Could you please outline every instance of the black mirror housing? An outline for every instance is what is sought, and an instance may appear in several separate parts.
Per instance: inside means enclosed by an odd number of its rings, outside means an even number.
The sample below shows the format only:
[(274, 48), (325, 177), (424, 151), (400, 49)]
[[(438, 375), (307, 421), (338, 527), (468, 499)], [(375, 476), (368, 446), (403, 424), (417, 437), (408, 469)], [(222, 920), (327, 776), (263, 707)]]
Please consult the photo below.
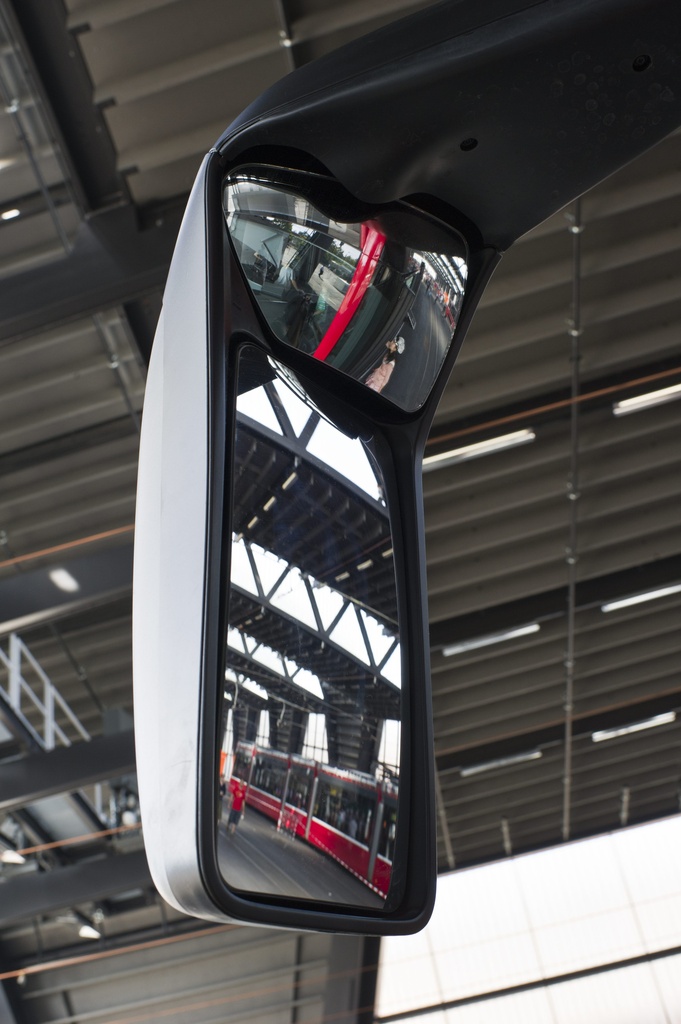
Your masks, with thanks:
[[(245, 113), (206, 156), (192, 191), (171, 267), (149, 372), (140, 459), (134, 588), (134, 674), (140, 798), (150, 869), (162, 896), (180, 910), (201, 917), (316, 930), (400, 934), (421, 929), (432, 910), (435, 882), (435, 825), (421, 463), (428, 428), (479, 299), (503, 249), (524, 232), (681, 123), (676, 4), (605, 0), (496, 4), (492, 21), (453, 0), (390, 27), (285, 79)], [(591, 75), (608, 78), (608, 120), (595, 125), (571, 70), (574, 53), (587, 45)], [(440, 354), (429, 377), (398, 399), (385, 382), (396, 382), (428, 326)], [(282, 605), (281, 581), (294, 579), (308, 602), (307, 622)], [(277, 853), (281, 885), (249, 869), (266, 848)], [(294, 876), (298, 863), (329, 881), (325, 893)], [(346, 439), (359, 445), (350, 476), (336, 456)], [(305, 731), (315, 715), (325, 718), (326, 739), (314, 747)], [(362, 459), (371, 469), (374, 491), (367, 496), (353, 475)], [(382, 743), (393, 720), (402, 743), (398, 757)], [(334, 432), (332, 442), (313, 450), (312, 440), (321, 422)], [(251, 204), (255, 180), (272, 193), (269, 207)], [(340, 638), (345, 615), (357, 626), (353, 643)], [(645, 72), (635, 69), (640, 39), (647, 39)], [(465, 286), (454, 296), (461, 255), (466, 260)], [(430, 242), (434, 238), (461, 239), (461, 251)], [(439, 112), (443, 95), (451, 105), (446, 127)], [(238, 560), (250, 567), (250, 584), (237, 574)], [(232, 205), (223, 206), (225, 182), (232, 188)], [(356, 121), (358, 146), (346, 145)], [(263, 583), (267, 563), (277, 579)]]
[[(418, 411), (405, 412), (363, 383), (279, 339), (269, 327), (231, 247), (221, 209), (222, 160), (216, 152), (206, 158), (192, 195), (178, 246), (150, 367), (140, 470), (135, 577), (135, 644), (136, 711), (138, 723), (138, 766), (151, 871), (163, 896), (179, 909), (204, 917), (321, 930), (403, 934), (422, 928), (433, 909), (435, 871), (435, 819), (420, 465), (441, 376)], [(383, 770), (361, 773), (346, 752), (314, 767), (319, 779), (335, 773), (332, 791), (358, 814), (362, 791), (365, 843), (352, 837), (342, 840), (373, 851), (373, 866), (355, 896), (320, 899), (294, 889), (273, 892), (240, 888), (220, 860), (220, 765), (226, 669), (229, 677), (229, 564), (234, 550), (233, 493), (238, 477), (236, 434), (240, 391), (252, 394), (258, 382), (271, 386), (273, 367), (284, 367), (317, 415), (341, 433), (369, 446), (381, 476), (377, 505), (389, 510), (389, 548), (394, 571), (394, 594), (352, 591), (317, 567), (314, 584), (346, 593), (348, 604), (361, 609), (365, 630), (371, 621), (399, 623), (401, 690), (392, 694), (402, 726), (398, 809), (390, 827), (389, 883), (380, 892), (375, 871), (379, 839), (366, 820), (382, 815), (385, 833), (388, 781)], [(483, 283), (497, 260), (488, 252), (472, 262), (473, 282), (459, 307), (459, 326), (444, 361), (452, 363)], [(367, 875), (366, 868), (323, 847), (321, 870)], [(382, 682), (377, 660), (358, 676), (360, 688), (391, 685)], [(327, 481), (329, 472), (318, 458), (302, 454), (305, 469)], [(327, 722), (348, 711), (335, 709), (324, 678)], [(318, 833), (331, 812), (307, 812)], [(362, 724), (381, 702), (362, 698)], [(269, 701), (292, 702), (281, 682)], [(310, 824), (300, 823), (297, 837), (310, 844)], [(434, 291), (426, 299), (447, 324)], [(356, 495), (349, 515), (365, 511)], [(371, 808), (365, 795), (372, 780), (375, 791)], [(386, 601), (395, 605), (395, 614), (381, 613)], [(362, 564), (366, 554), (358, 547), (354, 561)], [(241, 652), (239, 686), (246, 679)], [(295, 761), (296, 751), (280, 751)], [(329, 833), (343, 830), (327, 823)]]

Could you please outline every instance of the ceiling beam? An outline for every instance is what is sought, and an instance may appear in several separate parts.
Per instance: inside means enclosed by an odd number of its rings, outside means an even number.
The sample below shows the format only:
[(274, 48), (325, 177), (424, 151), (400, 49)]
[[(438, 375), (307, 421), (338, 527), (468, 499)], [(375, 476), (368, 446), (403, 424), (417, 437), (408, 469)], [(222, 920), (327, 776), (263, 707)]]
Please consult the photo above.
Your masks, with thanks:
[(0, 983), (0, 1020), (5, 1024), (19, 1024), (19, 1020), (13, 1010), (8, 994), (6, 983)]
[(4, 928), (16, 921), (33, 918), (65, 908), (108, 898), (120, 892), (149, 888), (153, 885), (143, 849), (123, 855), (108, 856), (45, 872), (32, 872), (7, 879), (2, 886), (2, 900), (0, 904), (0, 928)]
[[(131, 543), (102, 547), (87, 554), (63, 558), (57, 554), (53, 564), (29, 571), (24, 571), (0, 580), (0, 637), (19, 630), (23, 630), (46, 621), (51, 621), (97, 603), (107, 602), (131, 589), (133, 548)], [(78, 590), (70, 593), (62, 590), (50, 579), (49, 573), (56, 565), (67, 571), (78, 586)]]
[(54, 462), (91, 449), (132, 439), (136, 447), (139, 440), (130, 416), (126, 415), (94, 424), (68, 433), (57, 435), (22, 448), (0, 453), (0, 479), (7, 480), (12, 473), (19, 473), (46, 464)]
[(11, 0), (7, 6), (13, 13), (13, 33), (28, 67), (34, 85), (39, 91), (42, 105), (69, 169), (71, 182), (83, 211), (90, 211), (129, 201), (127, 185), (117, 169), (115, 148), (102, 112), (94, 103), (92, 82), (80, 48), (73, 33), (67, 30), (67, 13), (63, 0)]
[[(563, 720), (555, 720), (539, 728), (507, 734), (487, 742), (468, 745), (463, 744), (436, 754), (436, 764), (438, 772), (445, 772), (481, 764), (486, 764), (564, 742), (565, 734), (565, 724)], [(596, 731), (620, 727), (672, 711), (681, 711), (681, 687), (672, 691), (581, 715), (575, 715), (572, 720), (573, 736), (575, 741)]]
[[(0, 636), (17, 629), (56, 619), (94, 605), (104, 603), (131, 589), (133, 543), (117, 544), (89, 554), (60, 558), (59, 565), (69, 571), (82, 587), (76, 594), (66, 594), (57, 589), (48, 576), (49, 566), (0, 580)], [(439, 650), (450, 644), (565, 615), (567, 608), (566, 587), (552, 590), (433, 623), (430, 627), (430, 650)], [(578, 583), (577, 588), (577, 610), (594, 607), (612, 599), (681, 581), (681, 554)]]
[(136, 767), (133, 731), (128, 731), (94, 738), (89, 742), (82, 742), (47, 752), (34, 753), (16, 760), (4, 763), (0, 775), (0, 811), (7, 812), (52, 795), (68, 792), (102, 781), (116, 778), (134, 772)]
[[(552, 590), (433, 623), (430, 627), (430, 646), (435, 650), (480, 636), (486, 636), (528, 624), (562, 616), (567, 613), (567, 587), (563, 586)], [(661, 587), (681, 580), (681, 554), (613, 573), (608, 575), (580, 581), (576, 588), (576, 610), (598, 606), (613, 599)]]
[(76, 235), (71, 253), (62, 259), (15, 274), (6, 279), (0, 316), (0, 344), (48, 329), (56, 324), (81, 318), (111, 306), (122, 304), (153, 294), (164, 286), (184, 207), (183, 201), (160, 212), (147, 226), (141, 223), (133, 207), (123, 206), (102, 212), (81, 223)]
[[(574, 402), (569, 385), (522, 400), (491, 408), (456, 420), (436, 423), (427, 441), (426, 455), (430, 456), (467, 444), (486, 436), (494, 436), (515, 429), (530, 419), (533, 426), (570, 417)], [(585, 410), (611, 407), (615, 401), (644, 394), (678, 383), (681, 379), (681, 358), (675, 354), (671, 357), (628, 367), (624, 370), (582, 382), (582, 391), (577, 400)]]

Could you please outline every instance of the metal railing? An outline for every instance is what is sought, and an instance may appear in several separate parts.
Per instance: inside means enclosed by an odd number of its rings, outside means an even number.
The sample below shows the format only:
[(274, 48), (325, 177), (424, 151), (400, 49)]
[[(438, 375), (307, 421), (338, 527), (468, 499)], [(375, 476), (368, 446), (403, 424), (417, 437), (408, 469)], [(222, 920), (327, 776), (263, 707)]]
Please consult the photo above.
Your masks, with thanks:
[[(0, 645), (0, 676), (2, 665), (7, 671), (7, 690), (0, 684), (0, 693), (21, 723), (44, 750), (53, 750), (57, 744), (70, 747), (72, 741), (56, 719), (67, 720), (82, 739), (88, 741), (91, 737), (49, 678), (23, 641), (13, 632), (9, 638), (8, 653)], [(40, 726), (37, 730), (25, 710), (37, 711), (40, 718)], [(37, 676), (37, 687), (32, 686), (24, 676), (25, 665), (29, 675)], [(42, 686), (42, 696), (37, 692)]]

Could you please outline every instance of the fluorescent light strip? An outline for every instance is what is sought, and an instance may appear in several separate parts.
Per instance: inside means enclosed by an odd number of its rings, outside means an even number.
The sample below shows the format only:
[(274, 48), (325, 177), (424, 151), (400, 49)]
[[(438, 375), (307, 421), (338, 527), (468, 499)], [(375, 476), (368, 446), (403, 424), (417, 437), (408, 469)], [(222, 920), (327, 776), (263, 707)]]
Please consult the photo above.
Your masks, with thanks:
[(423, 471), (425, 472), (446, 467), (455, 463), (469, 460), (529, 443), (535, 440), (536, 434), (531, 429), (525, 429), (508, 434), (423, 458)]
[(486, 772), (540, 759), (544, 754), (539, 750), (529, 752), (502, 758), (461, 769), (460, 774), (461, 777), (468, 777)]
[(607, 613), (679, 593), (681, 592), (681, 583), (679, 583), (652, 590), (632, 595), (606, 603), (601, 606), (601, 611)]
[(13, 209), (8, 209), (0, 213), (0, 219), (3, 221), (8, 221), (16, 218), (20, 216), (20, 210), (16, 208), (11, 208)]
[(593, 742), (600, 742), (625, 736), (630, 734), (668, 724), (673, 724), (676, 720), (676, 712), (667, 712), (652, 717), (626, 726), (597, 731), (593, 733), (591, 738)]
[(457, 654), (507, 641), (513, 639), (538, 632), (541, 629), (539, 623), (534, 623), (499, 633), (476, 637), (459, 643), (447, 646), (442, 651), (443, 657), (447, 657)]
[(670, 402), (681, 398), (681, 384), (679, 384), (642, 395), (619, 401), (613, 405), (613, 412), (615, 416), (621, 416), (640, 411), (641, 410)]

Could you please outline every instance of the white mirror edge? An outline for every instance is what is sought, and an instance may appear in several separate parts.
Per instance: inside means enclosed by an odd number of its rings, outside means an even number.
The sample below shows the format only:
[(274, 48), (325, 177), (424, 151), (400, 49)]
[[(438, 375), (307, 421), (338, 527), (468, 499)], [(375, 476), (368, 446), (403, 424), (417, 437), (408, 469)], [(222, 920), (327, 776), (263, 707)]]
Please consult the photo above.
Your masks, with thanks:
[(146, 853), (153, 881), (163, 898), (177, 910), (211, 920), (226, 920), (204, 892), (197, 854), (198, 749), (203, 626), (208, 474), (208, 349), (206, 220), (205, 207), (207, 156), (201, 167), (188, 202), (169, 273), (148, 374), (143, 417), (138, 480), (133, 587), (133, 669), (137, 768)]

